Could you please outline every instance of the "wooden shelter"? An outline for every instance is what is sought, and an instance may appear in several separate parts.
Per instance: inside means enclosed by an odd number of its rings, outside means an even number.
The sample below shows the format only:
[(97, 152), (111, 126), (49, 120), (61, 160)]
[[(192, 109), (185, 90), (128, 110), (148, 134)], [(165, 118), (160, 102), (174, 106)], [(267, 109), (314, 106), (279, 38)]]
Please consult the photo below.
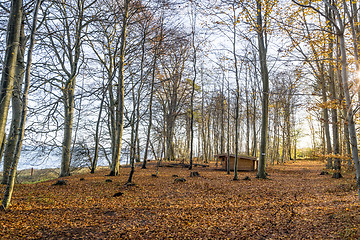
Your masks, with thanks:
[[(237, 169), (241, 171), (253, 171), (257, 170), (258, 166), (258, 160), (257, 158), (244, 155), (238, 155), (238, 158)], [(220, 160), (221, 164), (221, 167), (225, 170), (227, 170), (227, 154), (219, 154), (214, 156)], [(235, 155), (236, 154), (230, 154), (229, 162), (230, 170), (234, 171)]]

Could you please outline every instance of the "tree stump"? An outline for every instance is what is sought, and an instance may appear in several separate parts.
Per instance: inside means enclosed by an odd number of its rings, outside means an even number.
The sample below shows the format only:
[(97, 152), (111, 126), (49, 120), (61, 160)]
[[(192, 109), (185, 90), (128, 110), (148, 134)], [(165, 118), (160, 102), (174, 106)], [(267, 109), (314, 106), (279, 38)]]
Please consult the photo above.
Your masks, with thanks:
[(248, 176), (247, 176), (242, 180), (250, 180), (252, 179)]
[(190, 175), (190, 177), (198, 177), (201, 175), (197, 172), (191, 172)]
[(335, 172), (334, 174), (333, 172), (332, 178), (338, 179), (343, 178), (343, 177), (340, 172)]
[(54, 186), (61, 186), (69, 184), (68, 183), (68, 181), (66, 180), (59, 180), (52, 185)]
[(327, 175), (330, 174), (326, 171), (323, 171), (319, 174), (322, 175)]
[(121, 192), (117, 192), (119, 193), (116, 193), (112, 196), (114, 197), (118, 197), (123, 195), (123, 193)]
[(184, 182), (187, 180), (184, 178), (177, 178), (173, 181), (176, 182)]

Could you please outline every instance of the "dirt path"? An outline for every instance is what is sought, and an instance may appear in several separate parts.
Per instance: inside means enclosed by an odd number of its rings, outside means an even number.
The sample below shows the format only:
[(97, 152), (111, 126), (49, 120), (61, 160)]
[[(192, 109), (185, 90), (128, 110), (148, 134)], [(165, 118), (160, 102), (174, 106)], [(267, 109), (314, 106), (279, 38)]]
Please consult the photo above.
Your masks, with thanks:
[[(7, 213), (0, 212), (0, 239), (172, 239), (337, 239), (356, 239), (360, 237), (360, 206), (354, 186), (355, 181), (353, 173), (345, 173), (343, 179), (332, 179), (330, 175), (319, 176), (325, 163), (313, 161), (302, 161), (268, 168), (269, 180), (255, 179), (255, 172), (239, 172), (239, 179), (250, 176), (251, 180), (232, 181), (232, 177), (223, 172), (201, 167), (193, 169), (200, 173), (200, 177), (189, 177), (190, 173), (186, 168), (161, 168), (158, 178), (150, 175), (156, 172), (153, 166), (146, 170), (136, 169), (134, 178), (136, 186), (124, 187), (129, 169), (121, 169), (121, 176), (111, 178), (112, 182), (106, 182), (106, 171), (100, 171), (93, 175), (85, 174), (67, 178), (69, 186), (52, 186), (54, 180), (40, 183), (17, 185), (11, 209)], [(174, 183), (175, 175), (186, 178), (185, 182)], [(112, 197), (117, 192), (124, 193), (119, 197)], [(79, 178), (86, 178), (82, 182)]]

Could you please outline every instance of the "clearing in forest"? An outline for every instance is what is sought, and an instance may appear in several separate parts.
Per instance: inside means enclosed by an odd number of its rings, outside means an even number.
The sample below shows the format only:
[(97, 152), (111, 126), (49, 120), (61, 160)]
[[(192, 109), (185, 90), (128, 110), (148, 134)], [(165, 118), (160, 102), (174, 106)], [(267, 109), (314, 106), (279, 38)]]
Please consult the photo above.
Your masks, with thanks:
[[(239, 180), (249, 176), (250, 180), (231, 181), (233, 176), (211, 168), (195, 167), (200, 176), (190, 177), (190, 171), (180, 167), (161, 167), (158, 177), (153, 177), (156, 168), (150, 165), (148, 169), (137, 168), (135, 174), (135, 186), (124, 186), (128, 176), (129, 168), (122, 168), (119, 177), (106, 177), (107, 170), (101, 170), (94, 174), (82, 174), (64, 178), (68, 184), (64, 186), (54, 186), (55, 180), (32, 184), (18, 184), (15, 189), (12, 205), (7, 212), (0, 212), (0, 239), (171, 239), (325, 239), (357, 239), (360, 235), (360, 205), (355, 188), (354, 172), (346, 172), (343, 179), (332, 179), (330, 175), (319, 175), (323, 169), (324, 163), (317, 161), (298, 161), (268, 168), (269, 180), (255, 179), (256, 172), (239, 172)], [(174, 181), (178, 178), (185, 178), (186, 181)], [(120, 192), (119, 196), (113, 195)]]

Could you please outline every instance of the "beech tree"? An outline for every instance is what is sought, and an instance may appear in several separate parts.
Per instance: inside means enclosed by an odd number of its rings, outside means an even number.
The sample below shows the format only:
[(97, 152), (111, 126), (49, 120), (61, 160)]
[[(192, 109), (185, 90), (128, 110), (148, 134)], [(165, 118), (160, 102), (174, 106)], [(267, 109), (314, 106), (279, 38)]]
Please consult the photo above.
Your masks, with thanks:
[(12, 91), (12, 99), (11, 97), (12, 102), (11, 107), (12, 105), (12, 116), (10, 130), (7, 139), (4, 152), (4, 162), (3, 167), (4, 165), (2, 184), (7, 184), (8, 180), (8, 177), (11, 166), (16, 145), (18, 140), (18, 136), (17, 132), (19, 128), (20, 121), (21, 107), (22, 102), (21, 97), (21, 92), (23, 83), (24, 69), (25, 68), (24, 63), (25, 48), (26, 42), (26, 38), (24, 30), (25, 26), (25, 19), (22, 19), (21, 26), (19, 44), (17, 55), (16, 69), (15, 73), (13, 90)]
[(131, 2), (131, 0), (125, 0), (124, 5), (121, 34), (120, 50), (119, 57), (118, 79), (117, 88), (117, 99), (115, 119), (114, 149), (114, 153), (112, 157), (112, 163), (111, 170), (109, 176), (115, 176), (119, 174), (120, 161), (121, 151), (121, 144), (123, 135), (124, 113), (124, 90), (125, 86), (124, 81), (124, 70), (126, 49), (127, 31), (128, 24), (129, 18), (129, 5)]
[[(51, 60), (54, 64), (51, 71), (58, 74), (54, 78), (60, 83), (55, 85), (61, 92), (61, 100), (63, 105), (64, 127), (62, 145), (62, 152), (60, 177), (69, 176), (70, 172), (71, 153), (74, 113), (74, 105), (76, 84), (76, 80), (83, 62), (82, 56), (83, 52), (82, 48), (84, 35), (87, 25), (93, 20), (85, 15), (91, 8), (95, 1), (77, 0), (75, 1), (57, 1), (50, 7), (54, 10), (48, 13), (44, 23), (45, 28), (48, 33), (47, 38), (47, 45), (51, 50), (54, 57)], [(63, 29), (59, 32), (57, 29)]]
[(0, 147), (2, 144), (4, 139), (5, 131), (5, 127), (7, 119), (10, 101), (16, 75), (17, 58), (17, 54), (19, 50), (21, 29), (22, 13), (23, 0), (12, 0), (11, 5), (8, 24), (7, 31), (6, 47), (4, 65), (2, 72), (2, 76), (0, 90)]
[[(257, 177), (260, 178), (266, 178), (265, 165), (266, 167), (266, 155), (268, 136), (268, 115), (269, 109), (268, 111), (269, 105), (269, 74), (267, 64), (266, 55), (267, 57), (266, 51), (267, 53), (265, 42), (266, 37), (266, 33), (264, 29), (262, 11), (262, 2), (258, 0), (256, 1), (257, 9), (257, 27), (256, 29), (258, 37), (258, 47), (261, 71), (261, 77), (263, 85), (262, 93), (262, 116), (261, 135), (260, 150), (259, 163)], [(266, 12), (267, 11), (271, 11), (271, 7), (266, 6), (270, 8), (265, 8)], [(268, 12), (264, 15), (270, 14)]]
[[(28, 48), (27, 57), (26, 67), (25, 72), (25, 80), (23, 93), (20, 88), (15, 93), (18, 95), (22, 94), (21, 98), (21, 102), (15, 104), (21, 105), (12, 110), (18, 112), (14, 115), (20, 118), (16, 131), (14, 132), (14, 136), (16, 140), (15, 147), (13, 151), (12, 156), (8, 156), (11, 160), (11, 167), (8, 176), (7, 185), (5, 190), (3, 199), (2, 204), (2, 209), (7, 209), (10, 204), (13, 191), (15, 183), (15, 178), (18, 164), (21, 152), (23, 140), (25, 132), (25, 125), (27, 114), (27, 105), (28, 95), (30, 84), (30, 73), (31, 69), (32, 59), (33, 50), (35, 42), (35, 37), (37, 25), (37, 17), (41, 2), (41, 0), (37, 0), (35, 4), (34, 3), (33, 16), (30, 38), (30, 43)], [(19, 52), (20, 60), (23, 56), (23, 53)], [(15, 95), (16, 99), (21, 97)]]

